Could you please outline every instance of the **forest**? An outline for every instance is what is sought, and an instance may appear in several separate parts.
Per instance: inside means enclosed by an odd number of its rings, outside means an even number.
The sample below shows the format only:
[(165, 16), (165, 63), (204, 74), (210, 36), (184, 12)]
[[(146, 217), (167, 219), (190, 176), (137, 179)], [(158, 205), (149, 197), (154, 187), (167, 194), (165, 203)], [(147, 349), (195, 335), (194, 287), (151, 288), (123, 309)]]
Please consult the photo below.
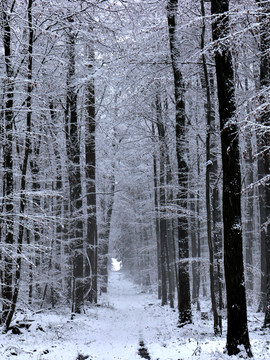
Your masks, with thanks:
[[(16, 355), (18, 359), (121, 359), (222, 359), (241, 358), (269, 359), (270, 293), (270, 0), (1, 0), (0, 23), (0, 335), (0, 354), (6, 360)], [(65, 341), (72, 341), (75, 332), (98, 334), (88, 343), (83, 336), (74, 353), (55, 352), (62, 339), (58, 329), (65, 323)], [(120, 336), (125, 336), (125, 320), (127, 332), (135, 333), (131, 347), (112, 338), (109, 353), (102, 353), (103, 335), (112, 336), (117, 323)], [(37, 338), (55, 333), (59, 343), (48, 350), (54, 340), (47, 338), (45, 349)], [(204, 352), (210, 338), (220, 347)], [(189, 343), (193, 349), (184, 354), (182, 347)], [(146, 336), (151, 336), (149, 350), (145, 346)], [(180, 354), (169, 353), (172, 345)], [(111, 267), (112, 258), (119, 268)], [(142, 325), (144, 316), (149, 325)], [(179, 345), (179, 338), (186, 340)]]

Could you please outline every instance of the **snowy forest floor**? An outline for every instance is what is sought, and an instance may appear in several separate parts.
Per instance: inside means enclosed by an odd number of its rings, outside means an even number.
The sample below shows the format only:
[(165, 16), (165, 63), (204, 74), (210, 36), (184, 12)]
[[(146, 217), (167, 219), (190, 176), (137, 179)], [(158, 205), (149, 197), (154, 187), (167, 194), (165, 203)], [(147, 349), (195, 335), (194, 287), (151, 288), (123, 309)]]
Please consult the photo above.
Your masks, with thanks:
[[(120, 272), (111, 272), (108, 293), (100, 299), (100, 306), (87, 309), (84, 314), (77, 315), (71, 321), (69, 310), (43, 312), (33, 315), (27, 313), (27, 318), (33, 320), (29, 330), (23, 329), (20, 335), (10, 333), (0, 335), (0, 359), (37, 360), (68, 360), (85, 359), (88, 354), (88, 360), (111, 360), (115, 359), (124, 360), (136, 360), (143, 359), (138, 355), (139, 341), (143, 340), (152, 360), (178, 360), (195, 359), (209, 360), (234, 359), (243, 358), (244, 353), (234, 357), (229, 357), (223, 353), (225, 342), (225, 329), (222, 337), (215, 338), (213, 335), (212, 320), (201, 320), (199, 313), (194, 312), (194, 324), (188, 325), (181, 329), (176, 328), (178, 313), (166, 306), (161, 308), (155, 294), (144, 293), (141, 288), (133, 284)], [(270, 360), (270, 349), (269, 330), (261, 330), (263, 314), (249, 313), (249, 327), (254, 359)]]

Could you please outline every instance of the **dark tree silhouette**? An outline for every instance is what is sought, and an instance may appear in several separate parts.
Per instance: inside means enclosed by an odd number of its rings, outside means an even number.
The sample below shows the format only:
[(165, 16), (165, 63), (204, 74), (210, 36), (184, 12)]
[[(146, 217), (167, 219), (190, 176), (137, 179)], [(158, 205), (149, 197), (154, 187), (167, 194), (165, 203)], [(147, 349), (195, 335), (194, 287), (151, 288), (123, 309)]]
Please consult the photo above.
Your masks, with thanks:
[(67, 36), (68, 69), (67, 74), (67, 85), (66, 108), (66, 138), (67, 154), (69, 162), (68, 174), (69, 176), (70, 198), (70, 207), (71, 211), (70, 218), (70, 236), (73, 243), (73, 275), (72, 312), (80, 313), (83, 304), (84, 290), (84, 285), (82, 281), (83, 277), (83, 225), (81, 213), (82, 211), (82, 190), (80, 168), (80, 147), (78, 131), (77, 97), (77, 93), (74, 82), (75, 82), (75, 56), (76, 34), (73, 28), (73, 18), (69, 16), (69, 26)]
[(261, 285), (262, 299), (261, 304), (265, 314), (264, 327), (270, 327), (270, 227), (269, 223), (270, 213), (270, 183), (268, 179), (270, 167), (269, 159), (270, 153), (269, 147), (270, 141), (269, 126), (270, 122), (269, 120), (270, 116), (269, 105), (266, 94), (269, 90), (270, 80), (270, 61), (269, 56), (270, 42), (269, 35), (270, 27), (269, 23), (270, 9), (270, 3), (263, 1), (257, 1), (260, 10), (260, 48), (261, 52), (260, 67), (260, 79), (259, 104), (261, 109), (259, 115), (258, 122), (263, 125), (264, 131), (258, 134), (258, 148), (259, 152), (258, 163), (258, 178), (260, 182), (259, 193), (260, 216), (261, 230), (261, 260), (262, 272)]
[[(178, 206), (184, 210), (187, 210), (188, 204), (187, 202), (188, 194), (187, 186), (188, 182), (188, 167), (184, 156), (185, 152), (185, 101), (184, 97), (185, 91), (185, 87), (183, 77), (179, 65), (179, 61), (180, 57), (179, 50), (177, 43), (176, 32), (176, 18), (178, 7), (178, 0), (170, 0), (167, 4), (167, 16), (169, 32), (170, 52), (172, 63), (174, 81), (176, 118), (176, 147), (178, 170), (178, 183), (179, 187), (178, 198)], [(178, 268), (179, 296), (178, 302), (179, 316), (179, 327), (192, 322), (190, 291), (189, 266), (188, 262), (189, 254), (188, 225), (188, 220), (186, 216), (182, 214), (178, 220), (178, 238), (179, 258), (180, 260)]]
[(247, 320), (246, 295), (245, 290), (243, 258), (242, 239), (241, 208), (241, 178), (240, 161), (238, 128), (235, 120), (233, 119), (236, 107), (235, 102), (234, 69), (233, 71), (232, 55), (227, 42), (222, 40), (229, 33), (229, 0), (211, 0), (211, 12), (214, 17), (212, 26), (213, 40), (218, 48), (215, 54), (215, 59), (217, 81), (219, 108), (222, 154), (223, 178), (223, 215), (224, 237), (224, 255), (225, 277), (227, 296), (227, 312), (228, 316), (227, 335), (227, 342), (226, 347), (229, 355), (234, 355), (240, 352), (239, 345), (244, 345), (248, 355), (252, 356), (249, 338)]

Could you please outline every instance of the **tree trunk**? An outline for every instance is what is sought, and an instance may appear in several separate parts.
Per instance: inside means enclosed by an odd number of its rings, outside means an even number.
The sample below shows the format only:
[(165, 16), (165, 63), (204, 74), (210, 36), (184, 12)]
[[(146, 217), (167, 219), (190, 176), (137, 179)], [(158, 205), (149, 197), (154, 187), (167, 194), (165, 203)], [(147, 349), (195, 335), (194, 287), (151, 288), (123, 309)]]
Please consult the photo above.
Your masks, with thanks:
[[(157, 157), (155, 152), (154, 151), (153, 158), (153, 164), (154, 190), (154, 194), (155, 216), (155, 230), (156, 234), (157, 250), (157, 265), (158, 287), (158, 299), (161, 299), (162, 295), (162, 289), (161, 268), (161, 260), (160, 239), (160, 208), (159, 204), (160, 200), (159, 191), (158, 174), (157, 169)], [(152, 124), (152, 133), (153, 139), (155, 142), (155, 127), (153, 122)]]
[[(193, 260), (192, 264), (193, 280), (193, 289), (192, 296), (195, 295), (196, 299), (197, 306), (197, 310), (200, 311), (200, 302), (199, 298), (200, 292), (201, 277), (200, 273), (201, 267), (200, 263), (201, 251), (201, 228), (200, 211), (201, 213), (200, 206), (200, 189), (194, 188), (193, 192), (189, 195), (192, 200), (190, 206), (193, 215), (192, 215), (190, 227), (191, 234), (192, 258), (196, 257), (196, 261)], [(199, 179), (201, 170), (200, 160), (199, 143), (199, 137), (197, 133), (196, 138), (196, 157), (197, 179)], [(198, 120), (196, 116), (196, 127), (198, 127)]]
[(171, 308), (174, 308), (175, 288), (175, 264), (174, 243), (174, 238), (173, 223), (173, 219), (167, 219), (167, 232), (168, 236), (167, 240), (167, 251), (166, 255), (167, 259), (167, 267), (169, 287), (169, 295), (168, 293), (169, 303)]
[(270, 10), (270, 6), (269, 2), (257, 1), (263, 15), (260, 16), (261, 59), (260, 64), (260, 106), (262, 109), (260, 113), (259, 121), (266, 129), (261, 136), (259, 134), (258, 145), (259, 155), (258, 162), (258, 178), (260, 182), (259, 194), (260, 204), (261, 243), (262, 265), (262, 283), (264, 288), (262, 289), (263, 303), (265, 311), (264, 327), (270, 327), (270, 226), (269, 222), (270, 216), (270, 182), (268, 178), (270, 169), (270, 152), (269, 148), (270, 142), (270, 133), (268, 129), (270, 124), (270, 115), (268, 99), (265, 96), (264, 92), (269, 91), (270, 79), (270, 61), (269, 57), (270, 43), (269, 35), (270, 27), (269, 22)]
[(94, 80), (92, 72), (93, 64), (95, 59), (94, 55), (94, 51), (90, 46), (88, 50), (89, 51), (88, 58), (89, 63), (88, 67), (91, 77), (87, 85), (86, 94), (86, 108), (87, 112), (85, 128), (85, 143), (86, 165), (85, 173), (86, 175), (87, 208), (87, 255), (90, 268), (89, 274), (91, 278), (91, 289), (88, 298), (91, 303), (97, 303), (97, 232), (96, 209), (96, 186), (95, 182), (96, 174), (96, 165), (95, 142), (95, 131), (96, 127), (95, 110), (95, 93)]
[(179, 68), (180, 57), (179, 50), (177, 43), (176, 32), (176, 18), (178, 7), (178, 0), (169, 0), (167, 4), (167, 15), (169, 34), (170, 52), (172, 64), (174, 83), (175, 100), (176, 120), (176, 152), (178, 168), (178, 183), (179, 187), (178, 198), (178, 205), (181, 212), (183, 212), (178, 219), (178, 238), (179, 260), (178, 272), (179, 290), (179, 299), (178, 303), (179, 317), (179, 326), (184, 326), (184, 325), (192, 322), (191, 302), (190, 295), (189, 262), (188, 220), (185, 213), (188, 209), (187, 203), (188, 193), (188, 167), (184, 155), (186, 151), (185, 144), (185, 107), (184, 92), (185, 92), (182, 74)]
[(75, 50), (76, 36), (73, 30), (73, 19), (69, 17), (70, 26), (68, 30), (68, 41), (67, 45), (68, 59), (67, 89), (66, 108), (66, 138), (67, 154), (69, 162), (68, 176), (69, 176), (71, 219), (70, 220), (70, 235), (73, 245), (73, 257), (72, 264), (73, 269), (72, 312), (80, 313), (83, 305), (84, 289), (83, 274), (84, 276), (83, 261), (83, 234), (81, 184), (80, 161), (80, 149), (78, 129), (77, 102), (77, 95), (74, 83), (75, 79)]
[(20, 201), (19, 210), (20, 218), (16, 253), (16, 267), (14, 279), (14, 286), (11, 305), (8, 315), (6, 319), (5, 326), (6, 330), (9, 329), (10, 324), (12, 320), (16, 307), (19, 291), (19, 285), (21, 274), (21, 264), (22, 256), (21, 258), (22, 251), (23, 239), (25, 227), (24, 224), (24, 215), (27, 201), (25, 192), (26, 188), (26, 176), (27, 172), (29, 155), (31, 146), (30, 133), (31, 135), (32, 109), (32, 78), (33, 56), (33, 48), (34, 34), (32, 20), (32, 6), (33, 0), (28, 1), (27, 11), (28, 19), (27, 18), (28, 30), (28, 53), (27, 76), (27, 91), (26, 106), (27, 110), (26, 121), (26, 130), (23, 161), (22, 168), (21, 180), (20, 189)]
[(100, 285), (100, 293), (107, 293), (108, 279), (108, 261), (109, 241), (110, 235), (111, 221), (113, 209), (114, 199), (115, 184), (114, 165), (112, 170), (113, 172), (109, 179), (110, 188), (108, 190), (108, 195), (104, 195), (104, 197), (108, 198), (108, 201), (103, 200), (103, 223), (100, 230), (99, 235), (99, 256), (100, 266), (99, 264), (101, 278)]
[(204, 0), (201, 0), (202, 27), (201, 40), (202, 59), (203, 75), (202, 83), (206, 98), (205, 108), (206, 112), (206, 204), (207, 226), (207, 234), (209, 254), (209, 263), (210, 285), (211, 300), (214, 322), (214, 335), (221, 335), (222, 331), (222, 327), (221, 323), (222, 319), (220, 314), (218, 314), (218, 293), (216, 293), (216, 289), (218, 289), (218, 276), (215, 275), (216, 269), (215, 262), (216, 256), (215, 252), (216, 246), (214, 246), (213, 228), (212, 219), (212, 211), (213, 205), (211, 202), (211, 176), (213, 181), (213, 176), (215, 181), (217, 173), (212, 174), (212, 166), (216, 161), (216, 153), (211, 155), (211, 145), (213, 144), (214, 124), (215, 120), (212, 102), (209, 75), (207, 66), (206, 57), (204, 53), (206, 24), (205, 26), (205, 17)]
[[(255, 214), (254, 210), (254, 206), (255, 190), (253, 185), (254, 181), (254, 163), (253, 156), (252, 133), (252, 128), (250, 128), (247, 121), (247, 130), (245, 133), (245, 146), (244, 159), (246, 171), (245, 182), (245, 187), (249, 189), (246, 195), (245, 207), (246, 227), (245, 231), (246, 243), (245, 249), (246, 255), (246, 290), (252, 292), (254, 279), (253, 272), (253, 242), (255, 237), (254, 224)], [(245, 89), (247, 93), (249, 90), (248, 83), (248, 78), (245, 79)], [(249, 104), (247, 104), (247, 113), (250, 114)]]
[(14, 86), (13, 72), (11, 60), (11, 38), (10, 17), (6, 2), (4, 0), (2, 3), (3, 29), (3, 41), (6, 76), (6, 95), (4, 115), (4, 132), (5, 140), (3, 146), (3, 166), (4, 170), (3, 185), (3, 189), (4, 209), (6, 213), (5, 230), (5, 243), (6, 249), (4, 257), (4, 265), (2, 291), (3, 304), (2, 309), (1, 323), (5, 323), (11, 310), (13, 282), (12, 272), (13, 268), (12, 249), (14, 242), (14, 237), (13, 233), (14, 225), (14, 219), (13, 190), (14, 186), (13, 171), (13, 160), (12, 149), (13, 137), (12, 133), (13, 129), (13, 108)]
[[(167, 265), (168, 281), (169, 291), (168, 295), (170, 307), (174, 309), (174, 304), (175, 282), (175, 255), (174, 251), (175, 247), (174, 244), (175, 238), (174, 240), (173, 219), (171, 218), (166, 219), (167, 225), (167, 247), (166, 251)], [(167, 145), (165, 142), (166, 148), (166, 179), (166, 183), (168, 186), (166, 193), (166, 203), (168, 207), (172, 206), (173, 202), (172, 179), (172, 169), (169, 154), (169, 150)]]
[(241, 344), (245, 347), (248, 356), (252, 356), (248, 331), (243, 259), (242, 238), (241, 209), (241, 177), (240, 162), (238, 129), (234, 121), (231, 121), (236, 111), (235, 98), (234, 75), (232, 60), (232, 56), (229, 48), (225, 41), (222, 44), (222, 38), (226, 36), (229, 32), (229, 19), (228, 15), (229, 7), (229, 1), (211, 0), (211, 14), (215, 17), (212, 26), (213, 40), (219, 43), (219, 48), (215, 55), (216, 70), (218, 93), (220, 122), (223, 172), (223, 214), (224, 236), (224, 255), (225, 277), (227, 296), (227, 342), (226, 347), (229, 355), (235, 355), (239, 353)]
[(197, 230), (196, 208), (196, 204), (197, 200), (195, 195), (192, 192), (190, 195), (190, 209), (191, 213), (190, 224), (191, 248), (192, 262), (192, 280), (193, 278), (192, 285), (192, 302), (193, 304), (197, 304), (197, 310), (201, 309), (200, 308), (199, 293), (200, 276), (199, 265), (199, 245), (197, 240), (198, 228)]
[[(39, 246), (40, 234), (41, 230), (38, 221), (34, 221), (33, 228), (34, 232), (33, 236), (32, 245), (31, 242), (31, 234), (29, 230), (27, 230), (27, 238), (29, 241), (29, 245), (31, 244), (34, 249), (34, 254), (30, 257), (29, 272), (30, 281), (29, 288), (29, 304), (31, 304), (34, 293), (34, 279), (33, 264), (37, 261), (37, 257), (39, 252), (38, 248)], [(31, 159), (29, 161), (30, 168), (32, 179), (32, 190), (34, 194), (40, 190), (40, 183), (38, 177), (40, 169), (39, 170), (38, 158), (40, 154), (40, 144), (41, 142), (39, 138), (36, 145), (32, 141), (30, 153)], [(40, 212), (40, 199), (39, 195), (33, 195), (32, 201), (33, 213), (38, 215)]]
[(168, 293), (167, 284), (168, 276), (167, 257), (168, 253), (167, 248), (167, 221), (165, 216), (166, 208), (166, 204), (165, 183), (166, 179), (165, 170), (166, 155), (165, 132), (165, 128), (162, 119), (161, 100), (158, 94), (156, 100), (157, 124), (159, 139), (159, 145), (160, 167), (160, 229), (160, 250), (161, 272), (161, 305), (163, 306), (167, 304), (168, 298)]

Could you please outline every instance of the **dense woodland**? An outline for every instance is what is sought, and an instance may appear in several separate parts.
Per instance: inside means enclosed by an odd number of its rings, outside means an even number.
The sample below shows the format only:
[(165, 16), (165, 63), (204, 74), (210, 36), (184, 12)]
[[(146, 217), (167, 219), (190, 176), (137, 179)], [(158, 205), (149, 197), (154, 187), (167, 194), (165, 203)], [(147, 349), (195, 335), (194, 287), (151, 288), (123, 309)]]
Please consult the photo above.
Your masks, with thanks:
[(259, 311), (265, 311), (265, 327), (270, 327), (270, 203), (269, 170), (270, 2), (263, 0), (211, 0), (143, 0), (1, 0), (0, 94), (0, 229), (1, 323), (3, 331), (7, 331), (17, 310), (69, 307), (71, 313), (80, 313), (84, 308), (98, 303), (100, 295), (106, 292), (111, 256), (123, 262), (122, 271), (148, 291), (155, 291), (162, 304), (179, 308), (179, 327), (192, 322), (192, 309), (200, 310), (202, 300), (210, 299), (209, 304), (214, 319), (213, 332), (218, 336), (227, 321), (227, 349), (229, 356), (238, 353), (238, 345), (244, 345), (248, 355), (252, 357), (247, 328), (247, 305), (255, 304)]

